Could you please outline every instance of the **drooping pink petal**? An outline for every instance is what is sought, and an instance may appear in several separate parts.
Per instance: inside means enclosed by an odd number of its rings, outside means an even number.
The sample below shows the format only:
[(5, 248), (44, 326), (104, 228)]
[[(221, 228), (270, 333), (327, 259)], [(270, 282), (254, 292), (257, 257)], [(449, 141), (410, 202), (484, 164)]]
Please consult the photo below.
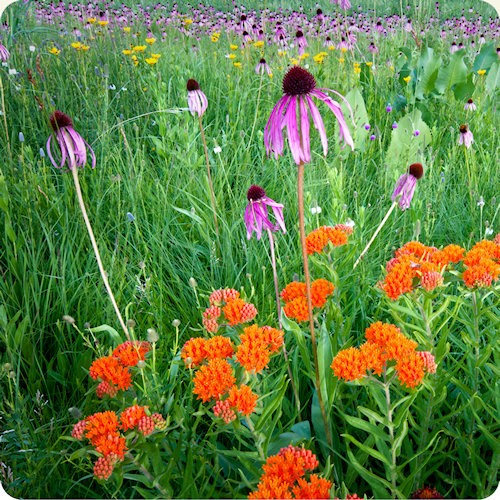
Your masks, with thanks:
[(320, 113), (317, 107), (310, 96), (306, 96), (307, 101), (311, 114), (315, 128), (318, 130), (323, 148), (324, 156), (326, 156), (328, 149), (328, 144), (326, 132), (324, 124)]
[(300, 124), (300, 131), (302, 151), (302, 160), (304, 163), (308, 163), (311, 161), (310, 140), (310, 125), (309, 121), (308, 108), (305, 100), (302, 95), (298, 97), (299, 102)]
[(297, 113), (296, 104), (297, 96), (291, 96), (292, 98), (286, 112), (285, 117), (285, 124), (287, 131), (288, 140), (292, 155), (296, 164), (299, 165), (303, 160), (303, 155), (297, 121)]

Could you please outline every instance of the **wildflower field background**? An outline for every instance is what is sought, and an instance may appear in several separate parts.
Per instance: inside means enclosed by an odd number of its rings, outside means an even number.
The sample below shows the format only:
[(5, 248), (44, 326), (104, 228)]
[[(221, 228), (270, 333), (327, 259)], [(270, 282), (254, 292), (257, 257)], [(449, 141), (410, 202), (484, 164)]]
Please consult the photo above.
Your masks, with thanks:
[[(162, 2), (66, 2), (20, 1), (5, 9), (0, 28), (0, 460), (0, 483), (13, 497), (48, 498), (485, 498), (497, 491), (500, 460), (498, 406), (500, 288), (499, 51), (500, 19), (490, 4), (476, 1), (360, 2), (326, 1), (234, 3), (220, 0), (206, 4)], [(265, 153), (264, 132), (273, 108), (290, 86), (281, 83), (294, 65), (299, 95), (326, 88), (342, 108), (336, 115), (317, 100), (329, 145), (325, 156), (316, 115), (310, 128), (311, 158), (304, 166), (303, 206), (298, 200), (297, 167), (289, 147), (289, 127), (283, 130), (284, 154)], [(104, 285), (77, 195), (78, 182), (116, 307)], [(342, 113), (355, 148), (338, 141)], [(307, 256), (302, 251), (298, 220), (304, 208)], [(305, 147), (306, 127), (301, 123), (299, 147)], [(308, 313), (306, 296), (312, 299), (314, 319)], [(304, 258), (313, 284), (306, 286)], [(77, 134), (87, 142), (64, 143)]]

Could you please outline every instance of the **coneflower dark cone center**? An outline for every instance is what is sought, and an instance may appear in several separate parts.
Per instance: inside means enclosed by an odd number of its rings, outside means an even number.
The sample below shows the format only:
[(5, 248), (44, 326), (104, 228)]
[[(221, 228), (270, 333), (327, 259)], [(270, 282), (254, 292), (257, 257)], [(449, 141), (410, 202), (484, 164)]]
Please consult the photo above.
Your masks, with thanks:
[(247, 199), (250, 201), (257, 201), (261, 199), (266, 195), (265, 190), (261, 187), (257, 185), (252, 185), (248, 190), (247, 195)]
[(459, 129), (461, 131), (459, 132), (463, 134), (467, 133), (468, 129), (467, 125), (463, 124), (464, 125), (461, 125)]
[(56, 110), (50, 117), (50, 122), (52, 127), (54, 131), (56, 131), (64, 127), (73, 127), (72, 121), (70, 117), (60, 111)]
[(188, 91), (192, 91), (199, 90), (200, 88), (199, 83), (194, 79), (189, 79), (187, 82), (187, 89)]
[(300, 30), (299, 29), (296, 33), (296, 38), (300, 38), (303, 37), (303, 32)]
[(306, 70), (298, 66), (293, 66), (286, 74), (283, 80), (282, 88), (284, 93), (288, 95), (294, 95), (309, 94), (316, 86), (316, 82), (314, 76)]
[(409, 174), (416, 178), (417, 180), (421, 178), (422, 177), (424, 172), (423, 167), (421, 163), (414, 163), (409, 166)]
[(266, 64), (266, 60), (263, 58), (261, 58), (259, 62), (261, 64)]

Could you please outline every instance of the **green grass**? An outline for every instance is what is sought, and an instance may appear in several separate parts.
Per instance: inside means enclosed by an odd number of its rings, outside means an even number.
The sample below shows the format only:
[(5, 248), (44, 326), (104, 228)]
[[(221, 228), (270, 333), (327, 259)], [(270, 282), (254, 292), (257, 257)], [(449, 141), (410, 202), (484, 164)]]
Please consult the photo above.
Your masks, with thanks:
[[(94, 333), (89, 329), (104, 324), (120, 329), (101, 281), (68, 171), (55, 169), (40, 153), (50, 132), (48, 117), (55, 108), (66, 112), (95, 151), (98, 167), (78, 172), (87, 208), (117, 302), (141, 340), (149, 328), (157, 329), (156, 372), (147, 369), (145, 386), (108, 404), (116, 411), (136, 398), (170, 418), (169, 431), (158, 445), (144, 442), (135, 450), (140, 461), (159, 478), (167, 495), (177, 498), (233, 498), (246, 496), (262, 472), (254, 436), (242, 423), (228, 429), (211, 419), (206, 407), (192, 396), (192, 376), (179, 360), (179, 350), (190, 337), (204, 335), (200, 317), (214, 288), (234, 287), (259, 308), (258, 324), (276, 324), (273, 281), (266, 238), (247, 240), (243, 217), (248, 186), (261, 184), (270, 197), (285, 204), (286, 235), (276, 234), (278, 269), (281, 287), (302, 273), (297, 220), (296, 169), (289, 151), (281, 159), (266, 158), (262, 135), (270, 111), (281, 95), (281, 79), (291, 62), (270, 45), (264, 52), (274, 76), (261, 79), (253, 72), (261, 52), (253, 46), (234, 52), (244, 67), (237, 69), (225, 55), (237, 38), (223, 33), (215, 44), (206, 36), (196, 43), (169, 27), (167, 39), (146, 50), (162, 53), (157, 66), (134, 65), (121, 51), (146, 37), (142, 26), (138, 40), (117, 31), (114, 38), (95, 29), (89, 52), (79, 53), (52, 27), (36, 27), (32, 7), (14, 5), (4, 15), (10, 27), (1, 40), (12, 51), (9, 65), (21, 72), (15, 77), (0, 66), (5, 105), (0, 122), (0, 233), (0, 331), (1, 383), (0, 461), (12, 470), (13, 480), (2, 480), (10, 495), (44, 498), (152, 497), (159, 494), (150, 484), (141, 482), (137, 466), (128, 462), (107, 484), (94, 480), (87, 450), (69, 437), (76, 419), (68, 410), (77, 407), (84, 416), (109, 408), (96, 400), (88, 369), (95, 357), (107, 354), (113, 344), (106, 332)], [(413, 239), (439, 247), (454, 243), (469, 248), (491, 228), (498, 233), (498, 84), (491, 86), (473, 70), (475, 52), (467, 47), (463, 61), (479, 111), (467, 114), (451, 85), (441, 93), (428, 91), (421, 100), (395, 73), (416, 70), (425, 47), (432, 47), (445, 67), (452, 59), (437, 30), (426, 34), (420, 49), (405, 30), (377, 43), (381, 52), (373, 57), (375, 72), (368, 72), (368, 38), (359, 34), (359, 50), (343, 56), (332, 50), (321, 67), (311, 57), (322, 50), (322, 39), (310, 39), (308, 63), (320, 87), (334, 88), (345, 95), (357, 88), (377, 140), (370, 141), (359, 120), (354, 153), (336, 144), (336, 125), (321, 104), (329, 139), (329, 154), (323, 158), (317, 133), (312, 140), (313, 161), (305, 168), (306, 230), (352, 220), (357, 224), (348, 246), (334, 250), (332, 262), (311, 258), (312, 278), (329, 277), (337, 288), (323, 319), (334, 352), (361, 343), (365, 328), (373, 321), (394, 321), (409, 334), (420, 325), (411, 314), (418, 310), (418, 297), (401, 313), (375, 287), (395, 249)], [(479, 498), (492, 494), (498, 483), (498, 428), (496, 392), (499, 296), (498, 284), (487, 293), (455, 291), (454, 298), (432, 325), (438, 332), (440, 372), (419, 395), (408, 417), (410, 430), (400, 452), (401, 473), (413, 481), (400, 485), (406, 496), (423, 484), (433, 483), (448, 498)], [(303, 410), (298, 414), (282, 358), (276, 358), (258, 383), (264, 409), (277, 404), (266, 420), (257, 420), (266, 454), (277, 453), (294, 425), (306, 421), (310, 433), (296, 434), (317, 453), (325, 473), (340, 488), (373, 498), (377, 491), (347, 456), (345, 433), (374, 447), (362, 430), (349, 427), (342, 414), (360, 417), (357, 405), (375, 406), (376, 399), (365, 387), (334, 382), (331, 411), (336, 449), (325, 450), (314, 414), (313, 385), (307, 375), (300, 339), (288, 330), (287, 339)], [(395, 180), (416, 160), (426, 168), (409, 211), (395, 210), (358, 268), (351, 267), (388, 209)], [(186, 110), (186, 79), (197, 78), (210, 103), (204, 119), (219, 220), (219, 239), (214, 231), (204, 156), (197, 122)], [(400, 160), (390, 153), (392, 122), (419, 111), (433, 139), (402, 148)], [(476, 141), (469, 151), (458, 146), (458, 126), (467, 121)], [(359, 463), (384, 478), (384, 466), (350, 445)], [(400, 11), (399, 2), (363, 3), (366, 8), (376, 7), (378, 15)], [(460, 15), (461, 2), (445, 2), (441, 16)], [(417, 20), (432, 12), (434, 2), (425, 2)], [(63, 49), (58, 57), (47, 52), (55, 43)], [(65, 314), (75, 318), (77, 329), (62, 319)], [(362, 63), (361, 76), (354, 74), (353, 62)], [(309, 209), (318, 204), (323, 210), (317, 217)], [(436, 295), (433, 303), (436, 310), (444, 299)], [(473, 309), (473, 295), (479, 302), (482, 312)], [(384, 109), (389, 102), (395, 108), (389, 115)], [(491, 8), (474, 6), (489, 16)]]

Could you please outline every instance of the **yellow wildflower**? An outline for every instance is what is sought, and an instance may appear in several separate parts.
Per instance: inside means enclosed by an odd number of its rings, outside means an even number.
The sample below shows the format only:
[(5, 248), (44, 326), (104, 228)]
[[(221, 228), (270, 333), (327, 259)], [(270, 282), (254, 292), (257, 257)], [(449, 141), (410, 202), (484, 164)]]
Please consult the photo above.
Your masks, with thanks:
[(335, 47), (336, 46), (332, 45), (328, 47), (328, 50), (332, 51), (335, 50)]
[(55, 47), (51, 47), (53, 48), (49, 49), (49, 52), (54, 55), (58, 56), (60, 54), (60, 50)]
[(369, 61), (368, 60), (365, 64), (367, 65), (365, 66), (371, 67), (373, 64), (373, 62)]
[(80, 48), (80, 50), (84, 51), (88, 51), (90, 47), (90, 46), (82, 44)]
[(145, 61), (148, 65), (154, 65), (158, 62), (158, 58), (150, 57), (151, 58), (146, 58)]
[(348, 50), (347, 47), (341, 47), (341, 49), (340, 49), (342, 53), (348, 52), (346, 51)]
[(129, 26), (125, 26), (124, 28), (123, 26), (123, 31), (126, 33), (130, 33), (131, 29)]
[(264, 47), (264, 41), (256, 41), (253, 45), (255, 46), (253, 47), (260, 48)]
[(408, 83), (410, 82), (411, 78), (411, 76), (407, 76), (402, 79), (406, 82), (405, 83), (409, 84)]
[(211, 36), (212, 43), (213, 42), (215, 43), (218, 42), (220, 36), (220, 32), (213, 32)]
[(342, 57), (337, 60), (342, 64), (345, 62), (345, 59)]
[(93, 24), (96, 22), (96, 18), (95, 17), (91, 17), (87, 19), (88, 23)]
[(478, 75), (482, 76), (486, 74), (486, 70), (485, 69), (481, 69), (477, 71)]
[(238, 45), (232, 44), (230, 44), (230, 49), (233, 50), (233, 51), (238, 49)]
[(188, 26), (192, 24), (193, 22), (193, 20), (189, 18), (185, 18), (187, 19), (184, 19), (184, 22), (185, 26)]
[(151, 56), (152, 58), (159, 59), (161, 56), (161, 54), (156, 53), (152, 53)]
[(144, 52), (146, 50), (146, 46), (144, 45), (136, 45), (138, 46), (134, 46), (133, 49), (134, 52)]
[(310, 54), (306, 52), (302, 53), (304, 54), (299, 55), (299, 59), (302, 60), (308, 58)]
[(232, 53), (228, 54), (225, 56), (229, 59), (235, 59), (236, 57), (236, 55)]
[(82, 46), (81, 42), (75, 42), (71, 43), (71, 45), (74, 49), (79, 50), (80, 50)]
[(109, 24), (109, 21), (105, 20), (99, 20), (98, 23), (100, 26), (105, 26)]
[(149, 37), (145, 39), (146, 43), (150, 45), (154, 44), (156, 40), (157, 39), (153, 37)]
[(295, 58), (291, 58), (290, 61), (292, 65), (297, 65), (299, 64), (299, 60)]
[(131, 49), (124, 49), (122, 52), (123, 54), (129, 56), (127, 55), (131, 55), (133, 54), (133, 50)]
[(242, 67), (242, 63), (240, 62), (233, 62), (233, 65), (238, 68), (241, 68)]

